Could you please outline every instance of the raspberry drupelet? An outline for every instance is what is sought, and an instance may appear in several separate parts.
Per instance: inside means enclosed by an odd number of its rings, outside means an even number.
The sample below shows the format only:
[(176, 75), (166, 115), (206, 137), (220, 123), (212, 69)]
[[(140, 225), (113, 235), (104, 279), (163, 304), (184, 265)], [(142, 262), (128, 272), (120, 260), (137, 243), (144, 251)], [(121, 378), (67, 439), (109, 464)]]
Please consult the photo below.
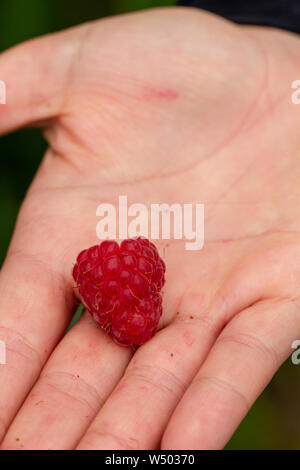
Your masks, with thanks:
[(105, 331), (111, 335), (116, 342), (122, 345), (136, 347), (146, 342), (155, 334), (162, 312), (162, 298), (160, 292), (165, 282), (165, 265), (154, 244), (147, 239), (139, 237), (122, 241), (120, 247), (116, 241), (104, 241), (99, 245), (94, 246), (81, 252), (78, 256), (73, 271), (73, 277), (76, 283), (82, 302), (93, 317)]

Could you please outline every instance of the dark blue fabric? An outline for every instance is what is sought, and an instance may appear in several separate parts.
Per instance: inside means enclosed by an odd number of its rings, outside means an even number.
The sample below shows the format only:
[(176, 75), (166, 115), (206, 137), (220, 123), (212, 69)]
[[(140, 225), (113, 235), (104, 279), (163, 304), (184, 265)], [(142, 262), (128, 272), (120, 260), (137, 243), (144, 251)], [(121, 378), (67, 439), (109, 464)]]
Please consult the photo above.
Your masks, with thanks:
[(300, 33), (300, 0), (179, 0), (177, 5), (196, 7), (209, 11), (241, 24), (261, 25), (277, 27)]

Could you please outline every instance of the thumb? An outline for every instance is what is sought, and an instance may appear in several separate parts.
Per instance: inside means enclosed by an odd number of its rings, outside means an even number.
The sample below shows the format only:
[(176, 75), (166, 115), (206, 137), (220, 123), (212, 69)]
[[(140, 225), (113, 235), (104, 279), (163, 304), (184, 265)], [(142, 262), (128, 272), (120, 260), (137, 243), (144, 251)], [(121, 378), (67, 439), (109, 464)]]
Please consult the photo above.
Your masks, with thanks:
[(20, 127), (57, 116), (62, 110), (64, 98), (72, 71), (72, 65), (80, 47), (81, 40), (87, 29), (87, 24), (61, 32), (28, 41), (0, 54), (0, 80), (5, 83), (6, 93), (6, 104), (0, 104), (0, 135), (16, 129)]

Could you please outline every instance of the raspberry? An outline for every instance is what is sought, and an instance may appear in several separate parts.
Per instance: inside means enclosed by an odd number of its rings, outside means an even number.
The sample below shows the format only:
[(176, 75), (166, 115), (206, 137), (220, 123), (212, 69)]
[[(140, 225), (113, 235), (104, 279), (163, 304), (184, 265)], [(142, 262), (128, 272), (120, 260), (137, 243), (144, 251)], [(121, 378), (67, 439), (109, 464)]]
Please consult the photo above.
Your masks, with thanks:
[(81, 252), (78, 256), (73, 271), (73, 276), (82, 301), (95, 320), (113, 337), (116, 342), (123, 345), (136, 347), (148, 341), (155, 334), (162, 312), (162, 298), (160, 292), (165, 282), (165, 265), (154, 244), (147, 239), (140, 237), (136, 239), (123, 240), (119, 247), (117, 241), (104, 241), (99, 245), (94, 246)]

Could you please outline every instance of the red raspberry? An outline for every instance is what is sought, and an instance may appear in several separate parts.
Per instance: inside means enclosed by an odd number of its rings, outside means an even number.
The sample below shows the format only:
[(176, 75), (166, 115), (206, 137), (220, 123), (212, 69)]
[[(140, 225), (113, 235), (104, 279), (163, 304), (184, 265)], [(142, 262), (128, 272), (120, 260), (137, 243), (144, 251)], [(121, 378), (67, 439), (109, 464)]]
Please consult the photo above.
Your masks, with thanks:
[(164, 284), (165, 265), (159, 255), (155, 245), (145, 238), (123, 240), (120, 246), (114, 241), (104, 241), (100, 244), (83, 251), (78, 255), (73, 271), (73, 276), (77, 286), (83, 303), (96, 321), (120, 344), (136, 346), (143, 344), (153, 336), (157, 328), (162, 312), (162, 300), (160, 292)]

